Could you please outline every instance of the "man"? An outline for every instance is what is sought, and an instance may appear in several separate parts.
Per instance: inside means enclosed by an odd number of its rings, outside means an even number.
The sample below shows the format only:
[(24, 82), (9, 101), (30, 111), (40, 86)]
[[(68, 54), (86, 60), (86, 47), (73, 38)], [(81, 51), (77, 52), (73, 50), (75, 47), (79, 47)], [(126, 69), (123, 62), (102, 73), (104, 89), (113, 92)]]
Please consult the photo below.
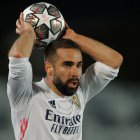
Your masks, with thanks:
[[(29, 60), (33, 47), (36, 37), (34, 30), (29, 23), (24, 22), (23, 17), (23, 13), (21, 13), (19, 19), (16, 23), (16, 33), (20, 35), (18, 39), (14, 43), (9, 53), (9, 74), (7, 87), (8, 97), (10, 102), (12, 118), (12, 122), (14, 129), (16, 140), (82, 140), (82, 122), (84, 109), (87, 102), (100, 91), (113, 79), (117, 76), (119, 69), (122, 63), (122, 57), (119, 53), (103, 44), (97, 41), (76, 33), (72, 29), (68, 28), (63, 38), (57, 40), (51, 43), (46, 47), (45, 52), (45, 65), (46, 77), (39, 82), (32, 82), (32, 69)], [(81, 51), (87, 54), (97, 62), (92, 64), (86, 71), (82, 76), (82, 67), (83, 63)]]

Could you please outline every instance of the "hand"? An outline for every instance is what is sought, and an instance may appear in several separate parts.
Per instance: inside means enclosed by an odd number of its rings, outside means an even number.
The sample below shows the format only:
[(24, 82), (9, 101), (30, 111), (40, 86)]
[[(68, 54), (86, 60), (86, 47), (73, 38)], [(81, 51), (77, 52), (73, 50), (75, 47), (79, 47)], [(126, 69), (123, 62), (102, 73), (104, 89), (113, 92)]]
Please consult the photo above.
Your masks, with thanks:
[(68, 39), (69, 39), (73, 40), (76, 35), (75, 31), (73, 29), (69, 28), (68, 24), (65, 22), (66, 26), (66, 30), (64, 35), (63, 38)]
[(25, 32), (32, 32), (34, 35), (35, 41), (36, 39), (36, 35), (33, 28), (31, 24), (24, 21), (24, 16), (22, 12), (21, 11), (19, 18), (18, 20), (17, 18), (16, 25), (17, 29), (16, 27), (16, 33), (20, 35), (24, 33)]

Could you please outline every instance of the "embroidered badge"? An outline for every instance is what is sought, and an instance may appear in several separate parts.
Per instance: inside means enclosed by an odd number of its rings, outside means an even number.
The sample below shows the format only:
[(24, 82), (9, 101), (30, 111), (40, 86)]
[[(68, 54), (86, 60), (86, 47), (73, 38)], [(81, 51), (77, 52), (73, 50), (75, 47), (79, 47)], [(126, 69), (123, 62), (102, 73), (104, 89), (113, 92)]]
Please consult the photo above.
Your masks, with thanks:
[(80, 107), (80, 103), (78, 97), (75, 95), (73, 95), (72, 99), (73, 103), (77, 105), (78, 107), (79, 109)]

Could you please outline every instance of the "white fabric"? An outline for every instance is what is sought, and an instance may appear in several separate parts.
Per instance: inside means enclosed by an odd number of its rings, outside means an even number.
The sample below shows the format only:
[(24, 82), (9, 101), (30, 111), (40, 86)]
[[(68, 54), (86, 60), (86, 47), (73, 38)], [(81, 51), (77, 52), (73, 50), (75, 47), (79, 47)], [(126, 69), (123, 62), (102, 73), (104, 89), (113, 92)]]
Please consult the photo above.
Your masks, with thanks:
[(82, 76), (80, 80), (80, 84), (76, 93), (76, 102), (73, 97), (68, 97), (62, 98), (57, 95), (48, 87), (43, 78), (40, 82), (35, 82), (37, 83), (32, 82), (32, 68), (28, 58), (14, 58), (10, 57), (8, 82), (7, 85), (7, 92), (10, 103), (11, 109), (11, 117), (15, 135), (16, 140), (82, 140), (82, 127), (83, 113), (86, 103), (94, 96), (100, 91), (113, 79), (117, 76), (119, 69), (114, 69), (100, 62), (97, 62), (89, 67), (86, 71)]

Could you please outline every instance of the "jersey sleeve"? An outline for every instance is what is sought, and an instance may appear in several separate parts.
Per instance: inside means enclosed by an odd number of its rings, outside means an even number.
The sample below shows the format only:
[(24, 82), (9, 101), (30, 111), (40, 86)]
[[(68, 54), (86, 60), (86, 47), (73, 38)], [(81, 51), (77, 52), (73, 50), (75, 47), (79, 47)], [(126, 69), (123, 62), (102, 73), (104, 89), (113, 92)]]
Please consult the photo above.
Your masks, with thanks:
[(10, 57), (9, 60), (9, 70), (7, 86), (7, 92), (11, 107), (14, 109), (18, 109), (19, 110), (23, 108), (29, 101), (32, 95), (32, 68), (30, 63), (28, 59), (29, 58), (18, 58)]
[(116, 69), (115, 69), (100, 62), (95, 62), (97, 63), (92, 64), (85, 72), (81, 78), (80, 83), (80, 87), (81, 87), (85, 102), (85, 104), (93, 97), (98, 93), (112, 80), (118, 75), (119, 69), (120, 68)]

